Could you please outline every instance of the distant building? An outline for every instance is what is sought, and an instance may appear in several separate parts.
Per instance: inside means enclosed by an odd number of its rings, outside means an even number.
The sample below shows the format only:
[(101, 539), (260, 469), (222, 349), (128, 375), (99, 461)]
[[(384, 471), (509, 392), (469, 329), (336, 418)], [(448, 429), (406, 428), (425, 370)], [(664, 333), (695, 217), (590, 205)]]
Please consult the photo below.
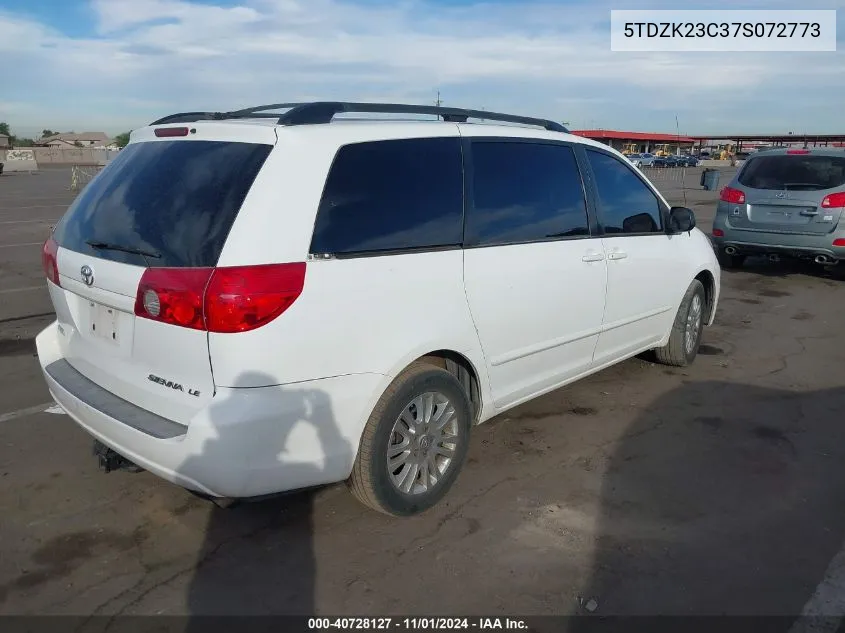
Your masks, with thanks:
[(9, 148), (10, 146), (10, 137), (4, 134), (0, 134), (0, 148)]
[(637, 153), (646, 153), (651, 152), (663, 145), (668, 145), (673, 149), (690, 150), (694, 143), (694, 138), (672, 134), (635, 132), (598, 129), (593, 130), (572, 130), (572, 134), (598, 141), (610, 146), (620, 151), (627, 148), (632, 149)]
[(106, 148), (113, 142), (104, 132), (84, 132), (79, 134), (73, 133), (65, 133), (57, 134), (39, 139), (35, 144), (39, 146), (63, 148), (81, 147), (90, 148)]

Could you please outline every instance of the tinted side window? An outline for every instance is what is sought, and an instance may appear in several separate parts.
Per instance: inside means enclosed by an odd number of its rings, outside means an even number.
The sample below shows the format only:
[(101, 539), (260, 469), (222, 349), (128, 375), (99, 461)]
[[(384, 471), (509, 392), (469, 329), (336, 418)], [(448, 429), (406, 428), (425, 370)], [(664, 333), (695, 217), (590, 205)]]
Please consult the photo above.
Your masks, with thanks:
[(573, 150), (569, 146), (518, 142), (485, 142), (473, 142), (473, 207), (467, 218), (467, 244), (483, 245), (526, 242), (572, 236), (590, 235), (583, 186)]
[(634, 173), (632, 169), (610, 155), (589, 150), (587, 154), (595, 177), (600, 205), (601, 218), (605, 232), (609, 234), (630, 233), (655, 233), (661, 231), (662, 224), (658, 199), (647, 185)]
[(329, 174), (317, 215), (310, 252), (341, 254), (458, 245), (462, 243), (463, 199), (463, 172), (460, 140), (456, 137), (379, 141), (347, 145), (340, 149)]

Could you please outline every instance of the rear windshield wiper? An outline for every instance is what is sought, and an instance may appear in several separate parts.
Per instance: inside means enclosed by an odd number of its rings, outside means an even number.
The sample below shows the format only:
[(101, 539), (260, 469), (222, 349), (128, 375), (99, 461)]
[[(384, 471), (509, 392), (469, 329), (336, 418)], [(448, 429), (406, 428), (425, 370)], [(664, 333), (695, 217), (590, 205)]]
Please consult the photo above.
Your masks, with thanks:
[(161, 258), (161, 254), (153, 251), (149, 251), (134, 247), (93, 240), (86, 241), (86, 243), (93, 248), (100, 250), (110, 250), (124, 252), (157, 259)]

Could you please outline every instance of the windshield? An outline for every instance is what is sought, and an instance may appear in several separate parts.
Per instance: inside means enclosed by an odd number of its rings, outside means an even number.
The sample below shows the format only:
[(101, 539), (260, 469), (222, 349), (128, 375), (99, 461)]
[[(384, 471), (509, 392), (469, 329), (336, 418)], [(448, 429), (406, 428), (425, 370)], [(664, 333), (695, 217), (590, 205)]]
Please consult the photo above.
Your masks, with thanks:
[(739, 178), (739, 183), (749, 188), (760, 189), (811, 191), (831, 189), (845, 185), (845, 156), (803, 155), (775, 155), (755, 157), (748, 161)]
[(271, 149), (271, 145), (214, 141), (196, 141), (174, 140), (130, 144), (82, 191), (56, 227), (54, 237), (59, 246), (96, 257), (140, 266), (183, 267), (215, 266), (226, 238), (245, 197)]

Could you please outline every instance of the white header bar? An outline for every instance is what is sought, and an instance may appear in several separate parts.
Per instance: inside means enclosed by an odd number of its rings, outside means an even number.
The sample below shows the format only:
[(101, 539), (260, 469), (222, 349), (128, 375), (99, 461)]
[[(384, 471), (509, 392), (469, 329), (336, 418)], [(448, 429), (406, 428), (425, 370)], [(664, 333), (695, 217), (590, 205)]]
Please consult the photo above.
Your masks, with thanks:
[(611, 50), (623, 52), (836, 52), (836, 10), (611, 10)]

